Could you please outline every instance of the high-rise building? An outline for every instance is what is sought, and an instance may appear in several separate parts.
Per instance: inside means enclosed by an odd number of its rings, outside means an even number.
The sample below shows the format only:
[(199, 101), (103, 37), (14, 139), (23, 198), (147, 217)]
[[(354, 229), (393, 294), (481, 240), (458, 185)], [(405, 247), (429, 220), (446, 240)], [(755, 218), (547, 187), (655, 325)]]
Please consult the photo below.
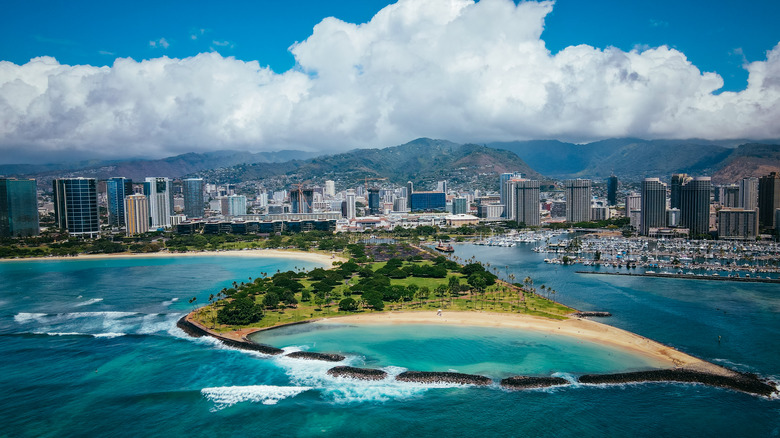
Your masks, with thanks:
[(728, 208), (737, 208), (739, 204), (739, 185), (735, 184), (730, 184), (726, 185), (720, 185), (716, 186), (717, 202), (722, 206)]
[(354, 190), (347, 190), (345, 203), (346, 205), (346, 212), (345, 217), (348, 219), (354, 219), (356, 216), (356, 194)]
[(70, 179), (53, 179), (55, 222), (59, 228), (67, 230), (69, 234), (93, 237), (97, 237), (100, 231), (99, 214), (97, 196), (97, 181), (92, 178), (74, 178)]
[(314, 195), (314, 191), (310, 188), (300, 188), (290, 192), (290, 199), (293, 213), (313, 213)]
[(411, 210), (411, 196), (414, 192), (413, 187), (413, 182), (408, 180), (407, 185), (407, 206), (408, 210)]
[(680, 191), (680, 199), (681, 225), (689, 229), (689, 237), (696, 238), (701, 235), (709, 233), (711, 177), (694, 177), (683, 184)]
[(130, 236), (147, 232), (149, 229), (149, 219), (150, 215), (148, 198), (142, 194), (135, 194), (124, 197), (124, 221), (126, 225), (126, 234)]
[(507, 187), (507, 183), (511, 180), (517, 180), (522, 179), (522, 174), (517, 172), (510, 172), (508, 173), (503, 173), (499, 175), (499, 188), (500, 204), (505, 205), (505, 211), (503, 216), (509, 219), (513, 219), (512, 217), (515, 213), (514, 202), (507, 197), (515, 197), (515, 190), (514, 186), (510, 187)]
[(202, 218), (204, 215), (205, 206), (204, 199), (204, 182), (202, 178), (191, 178), (182, 180), (182, 186), (184, 198), (184, 208), (183, 212), (188, 219), (195, 218)]
[(670, 189), (670, 208), (674, 208), (681, 209), (680, 199), (681, 193), (681, 189), (684, 184), (691, 179), (687, 174), (673, 174), (671, 178)]
[(125, 227), (124, 200), (126, 196), (133, 194), (132, 181), (131, 179), (120, 177), (115, 177), (107, 180), (106, 185), (109, 225), (115, 227)]
[(739, 194), (739, 208), (750, 210), (754, 210), (758, 208), (758, 178), (745, 178), (740, 181)]
[(756, 210), (751, 210), (731, 208), (723, 208), (717, 212), (718, 222), (718, 239), (753, 240), (758, 236), (758, 214)]
[(657, 178), (645, 178), (641, 184), (641, 195), (640, 234), (647, 236), (650, 228), (658, 228), (666, 226), (666, 200), (667, 186)]
[(171, 222), (170, 218), (173, 213), (173, 197), (170, 179), (162, 177), (146, 177), (144, 184), (144, 195), (148, 198), (150, 218), (150, 228), (156, 229), (159, 228), (167, 228), (171, 226)]
[(335, 182), (332, 180), (326, 180), (325, 183), (324, 193), (326, 196), (333, 197), (335, 196)]
[(613, 206), (617, 204), (617, 199), (618, 179), (616, 175), (611, 175), (607, 180), (607, 201), (609, 206)]
[(448, 182), (445, 180), (441, 181), (438, 181), (437, 184), (437, 191), (439, 191), (445, 193), (445, 196), (448, 192)]
[(376, 187), (368, 188), (368, 200), (369, 214), (373, 215), (377, 215), (382, 213), (380, 205), (380, 194), (379, 196), (380, 189)]
[(39, 235), (39, 219), (37, 205), (37, 198), (36, 181), (32, 179), (0, 179), (0, 237), (26, 237)]
[(514, 220), (519, 223), (523, 223), (527, 226), (537, 226), (541, 224), (540, 193), (540, 182), (535, 180), (520, 180), (514, 181), (515, 193), (515, 207)]
[(591, 187), (591, 180), (587, 179), (578, 179), (574, 180), (565, 180), (566, 211), (566, 221), (573, 223), (590, 221)]
[(467, 198), (460, 197), (458, 198), (454, 198), (452, 203), (453, 207), (452, 213), (456, 215), (459, 214), (467, 214), (469, 210), (469, 204)]
[(242, 195), (232, 195), (228, 197), (228, 214), (232, 216), (247, 215), (247, 200), (246, 196)]
[(780, 208), (780, 175), (776, 172), (769, 173), (769, 175), (759, 178), (758, 189), (758, 198), (759, 222), (762, 228), (769, 229), (774, 229), (778, 226), (775, 220), (775, 210)]
[(442, 192), (429, 192), (416, 192), (412, 194), (411, 209), (413, 211), (429, 211), (427, 212), (439, 211), (443, 212), (446, 211), (446, 195)]

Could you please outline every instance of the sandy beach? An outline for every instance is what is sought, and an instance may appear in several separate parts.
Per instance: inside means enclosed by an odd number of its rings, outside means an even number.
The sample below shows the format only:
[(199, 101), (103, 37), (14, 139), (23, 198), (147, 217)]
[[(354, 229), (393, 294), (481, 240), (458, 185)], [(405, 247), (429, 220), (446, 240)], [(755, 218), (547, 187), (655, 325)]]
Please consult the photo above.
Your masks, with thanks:
[(195, 251), (182, 253), (176, 252), (138, 253), (100, 254), (82, 254), (71, 257), (46, 257), (34, 258), (0, 259), (0, 261), (26, 261), (41, 260), (45, 261), (60, 260), (96, 260), (105, 259), (179, 257), (212, 257), (216, 256), (235, 257), (283, 258), (293, 259), (320, 263), (324, 265), (325, 269), (331, 268), (336, 261), (346, 262), (347, 260), (337, 256), (333, 258), (329, 255), (319, 253), (289, 250), (261, 249), (253, 249), (249, 250), (202, 251)]
[(671, 368), (682, 368), (706, 372), (719, 375), (730, 376), (735, 372), (681, 352), (673, 348), (633, 333), (608, 325), (585, 319), (573, 318), (561, 321), (534, 316), (480, 312), (449, 312), (445, 310), (441, 316), (437, 316), (436, 312), (399, 312), (364, 314), (359, 314), (327, 319), (321, 323), (375, 324), (379, 325), (398, 324), (435, 324), (513, 328), (572, 337), (623, 349), (649, 357)]

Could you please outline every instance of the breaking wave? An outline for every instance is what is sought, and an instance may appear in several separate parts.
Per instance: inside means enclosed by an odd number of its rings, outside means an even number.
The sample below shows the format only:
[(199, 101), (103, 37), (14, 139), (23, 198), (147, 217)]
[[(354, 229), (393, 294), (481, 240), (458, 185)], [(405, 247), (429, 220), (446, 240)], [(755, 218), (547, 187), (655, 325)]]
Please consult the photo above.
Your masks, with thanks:
[(175, 336), (176, 322), (182, 314), (146, 314), (134, 312), (102, 311), (104, 312), (78, 312), (53, 314), (39, 313), (19, 313), (14, 316), (14, 321), (23, 328), (24, 332), (28, 332), (40, 334), (81, 334), (104, 338), (118, 337), (127, 334), (148, 335), (162, 333), (168, 333)]
[(277, 404), (281, 400), (295, 396), (313, 388), (307, 387), (294, 387), (274, 386), (257, 385), (253, 386), (239, 386), (202, 388), (201, 392), (207, 399), (215, 403), (215, 405), (212, 411), (220, 410), (242, 402), (261, 403), (267, 405)]
[(97, 303), (103, 301), (103, 298), (94, 298), (86, 301), (82, 302), (76, 304), (76, 307), (81, 307), (86, 306)]

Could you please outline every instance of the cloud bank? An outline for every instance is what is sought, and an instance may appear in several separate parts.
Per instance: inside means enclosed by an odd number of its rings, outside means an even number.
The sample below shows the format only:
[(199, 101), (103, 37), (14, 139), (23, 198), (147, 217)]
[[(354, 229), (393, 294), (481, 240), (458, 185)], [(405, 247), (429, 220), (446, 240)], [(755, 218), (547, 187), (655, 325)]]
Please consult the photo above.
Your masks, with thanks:
[(716, 73), (702, 72), (680, 52), (665, 46), (627, 52), (614, 48), (599, 49), (585, 45), (571, 46), (553, 55), (540, 37), (553, 3), (522, 2), (516, 6), (511, 0), (402, 0), (378, 12), (369, 23), (357, 25), (328, 17), (316, 25), (308, 39), (291, 47), (297, 67), (279, 75), (256, 61), (245, 62), (213, 52), (184, 59), (159, 58), (141, 61), (119, 58), (110, 67), (60, 65), (54, 58), (39, 57), (23, 65), (0, 61), (0, 156), (60, 155), (112, 157), (141, 156), (157, 157), (192, 151), (239, 149), (256, 151), (292, 148), (333, 152), (359, 147), (384, 147), (424, 136), (463, 142), (554, 138), (578, 142), (625, 135), (646, 138), (780, 138), (780, 44), (768, 51), (766, 60), (745, 65), (750, 77), (745, 91), (714, 94), (724, 83)]

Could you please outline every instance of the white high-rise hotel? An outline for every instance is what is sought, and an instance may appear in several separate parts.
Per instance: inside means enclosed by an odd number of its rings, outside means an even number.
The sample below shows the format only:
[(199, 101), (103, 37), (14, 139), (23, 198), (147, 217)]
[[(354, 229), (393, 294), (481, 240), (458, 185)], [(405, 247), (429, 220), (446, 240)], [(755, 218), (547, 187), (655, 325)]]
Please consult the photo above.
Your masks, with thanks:
[(173, 210), (173, 199), (170, 182), (169, 178), (151, 177), (145, 178), (144, 189), (144, 193), (147, 197), (149, 202), (149, 211), (151, 219), (151, 228), (157, 228), (162, 227), (167, 228), (171, 226), (171, 217)]
[(354, 219), (356, 216), (356, 195), (354, 190), (348, 190), (346, 193), (346, 219)]

